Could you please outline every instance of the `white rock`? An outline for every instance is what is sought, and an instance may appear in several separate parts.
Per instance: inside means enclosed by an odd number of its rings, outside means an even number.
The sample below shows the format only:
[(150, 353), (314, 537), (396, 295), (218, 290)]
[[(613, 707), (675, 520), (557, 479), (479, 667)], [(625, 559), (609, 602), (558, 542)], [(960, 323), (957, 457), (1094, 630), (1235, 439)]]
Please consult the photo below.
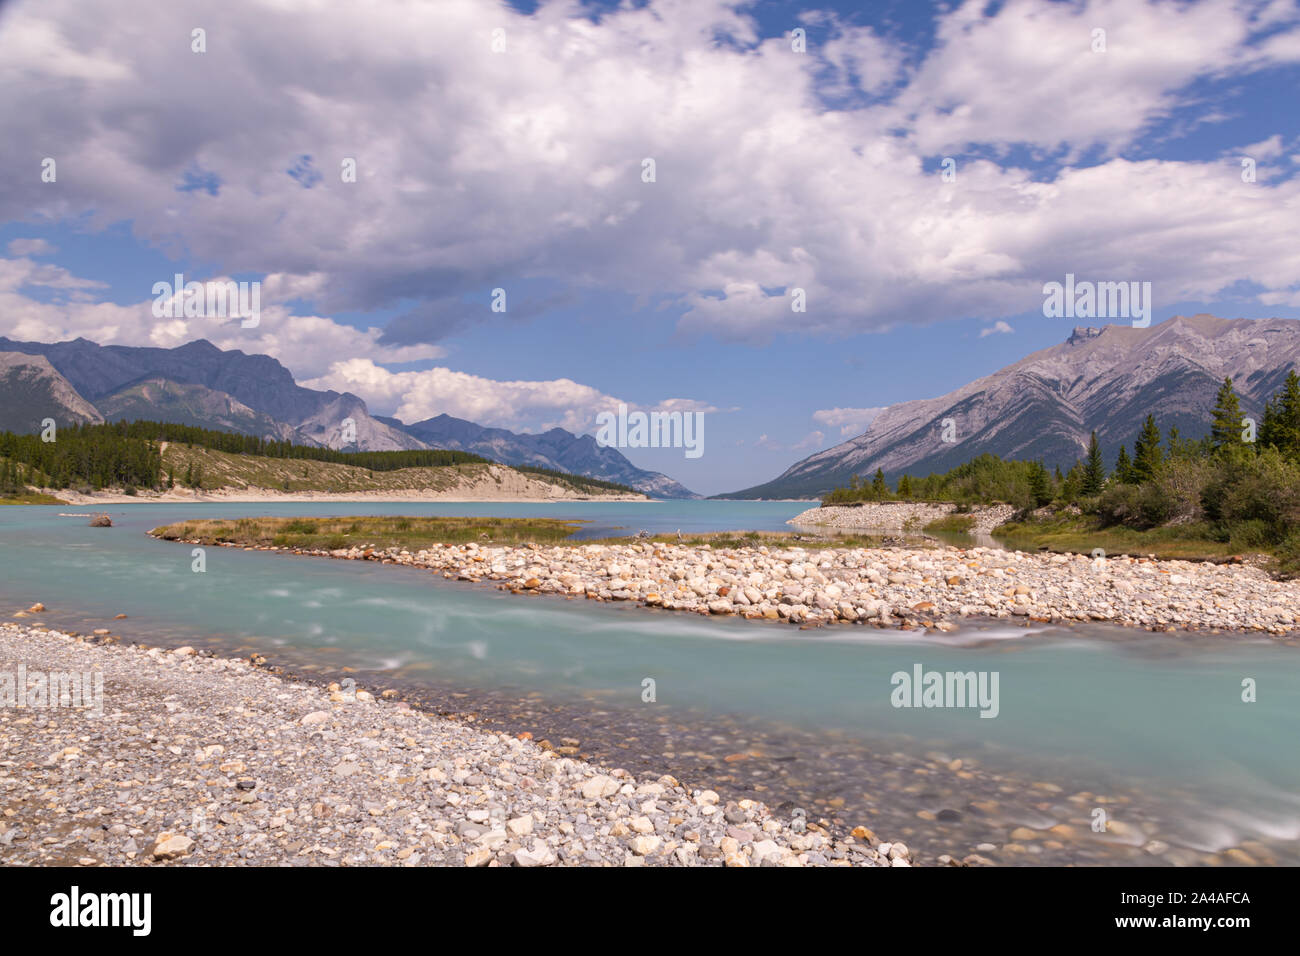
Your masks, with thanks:
[(557, 858), (544, 841), (536, 840), (531, 850), (522, 849), (516, 852), (514, 856), (516, 865), (523, 867), (548, 866), (554, 864)]
[(632, 851), (639, 856), (646, 856), (657, 850), (662, 841), (658, 836), (650, 835), (643, 835), (635, 838), (631, 843)]

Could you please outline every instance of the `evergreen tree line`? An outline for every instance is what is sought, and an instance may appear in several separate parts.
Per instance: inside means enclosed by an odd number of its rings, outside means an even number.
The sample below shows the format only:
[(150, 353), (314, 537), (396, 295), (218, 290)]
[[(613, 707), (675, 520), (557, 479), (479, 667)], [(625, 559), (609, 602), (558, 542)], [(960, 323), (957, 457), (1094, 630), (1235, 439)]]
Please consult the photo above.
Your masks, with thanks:
[(578, 475), (539, 466), (516, 465), (511, 467), (518, 471), (539, 476), (553, 480), (563, 482), (578, 489), (593, 487), (628, 493), (636, 493), (636, 489), (621, 483)]
[(1141, 529), (1176, 521), (1206, 521), (1213, 536), (1245, 548), (1286, 546), (1300, 557), (1300, 377), (1293, 370), (1267, 404), (1258, 424), (1245, 420), (1231, 378), (1225, 379), (1217, 393), (1209, 434), (1199, 440), (1185, 440), (1174, 426), (1163, 436), (1153, 415), (1146, 416), (1130, 454), (1125, 445), (1118, 448), (1113, 469), (1106, 470), (1103, 450), (1094, 431), (1086, 454), (1063, 474), (1058, 466), (1051, 474), (1039, 461), (1006, 461), (987, 453), (945, 473), (919, 478), (904, 474), (891, 491), (880, 468), (869, 482), (853, 476), (848, 487), (836, 489), (823, 499), (824, 505), (865, 501), (908, 500), (955, 501), (962, 504), (1005, 502), (1024, 508), (1047, 505), (1074, 506), (1101, 519), (1103, 524), (1121, 524)]
[(904, 474), (898, 480), (896, 490), (891, 490), (880, 468), (868, 482), (856, 475), (852, 476), (848, 487), (836, 489), (822, 499), (828, 505), (872, 501), (909, 500), (936, 501), (952, 501), (964, 504), (998, 501), (1020, 502), (1027, 506), (1034, 499), (1043, 498), (1043, 504), (1053, 499), (1050, 493), (1052, 478), (1039, 461), (1004, 460), (993, 454), (983, 454), (946, 472), (917, 477)]
[(109, 487), (158, 489), (179, 482), (197, 488), (202, 481), (201, 467), (191, 466), (186, 475), (163, 474), (160, 445), (163, 441), (231, 453), (283, 459), (300, 459), (352, 465), (379, 472), (411, 467), (435, 467), (467, 463), (488, 463), (482, 456), (451, 450), (416, 450), (381, 452), (343, 452), (170, 423), (140, 421), (60, 426), (52, 442), (44, 442), (40, 435), (0, 432), (0, 489), (12, 494), (29, 485), (62, 489), (82, 485), (98, 490)]
[(60, 488), (85, 485), (96, 490), (111, 486), (157, 488), (162, 476), (161, 457), (157, 447), (143, 440), (123, 439), (107, 425), (61, 426), (56, 432), (55, 441), (46, 442), (38, 435), (0, 433), (0, 458), (5, 459), (5, 472), (12, 475), (12, 491), (27, 485)]
[(489, 459), (467, 452), (439, 449), (424, 449), (380, 452), (347, 452), (325, 447), (308, 446), (254, 436), (171, 423), (138, 421), (130, 423), (121, 422), (89, 427), (113, 429), (122, 437), (159, 442), (179, 443), (227, 453), (282, 459), (299, 459), (351, 465), (375, 471), (389, 471), (411, 467), (434, 467), (471, 463), (487, 463)]

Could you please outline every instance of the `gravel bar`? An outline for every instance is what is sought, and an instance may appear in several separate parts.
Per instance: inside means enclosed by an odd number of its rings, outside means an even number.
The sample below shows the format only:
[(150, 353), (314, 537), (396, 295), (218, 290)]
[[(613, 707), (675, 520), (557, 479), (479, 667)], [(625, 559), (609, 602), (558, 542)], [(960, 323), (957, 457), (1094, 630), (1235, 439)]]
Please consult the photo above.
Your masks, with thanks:
[[(278, 677), (245, 660), (102, 641), (34, 626), (1, 624), (0, 643), (0, 865), (121, 866), (125, 865), (678, 866), (909, 866), (911, 854), (905, 844), (883, 842), (863, 826), (840, 839), (801, 818), (782, 820), (755, 800), (724, 801), (712, 790), (686, 790), (671, 775), (645, 779), (556, 754), (528, 740), (486, 731), (357, 690), (315, 686)], [(87, 693), (79, 708), (38, 695), (41, 678), (82, 675)], [(91, 691), (102, 680), (102, 701)]]
[(632, 603), (660, 609), (785, 622), (804, 626), (851, 625), (953, 631), (961, 620), (972, 618), (1046, 623), (1105, 622), (1157, 631), (1223, 631), (1288, 636), (1300, 630), (1300, 580), (1278, 581), (1252, 565), (1009, 551), (999, 548), (722, 548), (638, 542), (625, 544), (538, 546), (440, 545), (417, 551), (363, 547), (323, 550), (260, 547), (247, 549), (380, 562), (427, 569), (452, 580), (495, 583), (502, 590)]

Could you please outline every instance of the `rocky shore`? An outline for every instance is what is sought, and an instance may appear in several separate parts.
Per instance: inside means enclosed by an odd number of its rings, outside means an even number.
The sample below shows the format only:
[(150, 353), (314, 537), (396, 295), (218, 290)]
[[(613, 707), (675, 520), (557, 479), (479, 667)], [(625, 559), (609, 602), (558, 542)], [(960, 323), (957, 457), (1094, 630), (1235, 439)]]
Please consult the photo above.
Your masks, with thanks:
[(1286, 635), (1300, 629), (1300, 581), (1277, 581), (1250, 565), (1021, 552), (990, 548), (719, 548), (641, 542), (621, 544), (504, 547), (474, 544), (437, 546), (415, 552), (362, 547), (329, 551), (264, 548), (354, 560), (370, 560), (429, 569), (451, 580), (492, 583), (511, 592), (631, 602), (655, 608), (786, 622), (805, 626), (845, 624), (953, 630), (961, 619), (990, 618), (1056, 623), (1101, 621), (1159, 631), (1220, 630)]
[[(867, 502), (860, 505), (816, 507), (806, 510), (788, 521), (790, 525), (827, 527), (841, 530), (922, 531), (927, 524), (954, 514), (957, 508), (954, 503), (938, 502)], [(1017, 510), (1009, 505), (978, 506), (967, 513), (973, 522), (971, 534), (986, 535), (1013, 516)]]
[(102, 675), (102, 708), (0, 703), (0, 861), (7, 865), (450, 865), (483, 866), (612, 865), (725, 866), (910, 865), (910, 849), (901, 843), (882, 842), (863, 826), (840, 840), (800, 817), (779, 820), (762, 802), (721, 800), (713, 790), (687, 789), (670, 775), (647, 779), (565, 757), (529, 741), (437, 717), (360, 690), (287, 681), (242, 659), (111, 643), (36, 627), (0, 624), (0, 675), (22, 676), (87, 673)]

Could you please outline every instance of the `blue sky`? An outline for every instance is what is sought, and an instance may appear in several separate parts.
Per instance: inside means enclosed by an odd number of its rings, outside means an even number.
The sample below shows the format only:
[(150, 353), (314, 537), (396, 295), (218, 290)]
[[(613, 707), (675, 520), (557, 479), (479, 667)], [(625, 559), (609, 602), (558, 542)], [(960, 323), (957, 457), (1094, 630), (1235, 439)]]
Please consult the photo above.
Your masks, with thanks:
[[(442, 412), (516, 430), (594, 430), (594, 416), (618, 403), (704, 412), (705, 454), (627, 449), (628, 458), (709, 494), (767, 481), (799, 458), (861, 432), (872, 408), (938, 395), (1066, 338), (1075, 321), (1043, 317), (1041, 285), (1070, 273), (1100, 281), (1151, 281), (1156, 322), (1177, 314), (1300, 318), (1300, 109), (1300, 12), (1295, 3), (1012, 2), (989, 4), (727, 2), (332, 4), (328, 16), (246, 1), (180, 4), (132, 18), (132, 0), (99, 11), (62, 0), (16, 2), (0, 10), (0, 163), (0, 335), (49, 341), (83, 335), (96, 341), (173, 346), (195, 338), (278, 357), (303, 383), (361, 394), (374, 412), (413, 420)], [(232, 321), (156, 319), (150, 289), (179, 270), (188, 278), (261, 280), (265, 312), (256, 330)], [(340, 158), (357, 158), (358, 183), (340, 182)], [(806, 289), (807, 312), (790, 311), (788, 289)], [(493, 288), (507, 290), (506, 313), (488, 309)], [(57, 160), (57, 182), (40, 181), (41, 161)], [(206, 29), (204, 53), (191, 50), (193, 28)], [(940, 178), (943, 157), (954, 158), (956, 181)], [(656, 159), (655, 182), (642, 180), (644, 158)], [(1242, 181), (1241, 158), (1255, 162), (1255, 181)], [(794, 28), (806, 31), (806, 51), (791, 48)]]

